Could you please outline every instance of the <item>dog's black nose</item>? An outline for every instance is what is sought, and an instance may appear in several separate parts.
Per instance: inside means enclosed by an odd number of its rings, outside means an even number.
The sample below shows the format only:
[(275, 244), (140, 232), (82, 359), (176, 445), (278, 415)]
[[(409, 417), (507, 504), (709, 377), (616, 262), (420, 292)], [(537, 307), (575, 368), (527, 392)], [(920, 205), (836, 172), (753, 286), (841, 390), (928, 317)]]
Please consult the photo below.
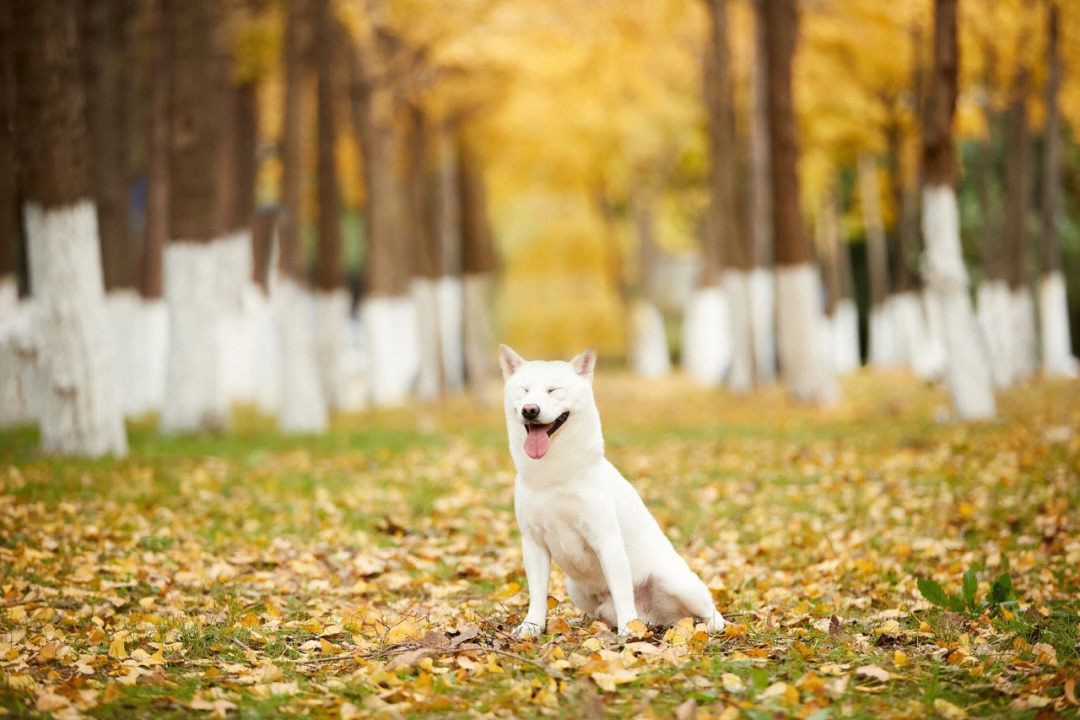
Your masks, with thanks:
[(521, 411), (523, 418), (530, 421), (536, 419), (541, 411), (537, 405), (524, 405)]

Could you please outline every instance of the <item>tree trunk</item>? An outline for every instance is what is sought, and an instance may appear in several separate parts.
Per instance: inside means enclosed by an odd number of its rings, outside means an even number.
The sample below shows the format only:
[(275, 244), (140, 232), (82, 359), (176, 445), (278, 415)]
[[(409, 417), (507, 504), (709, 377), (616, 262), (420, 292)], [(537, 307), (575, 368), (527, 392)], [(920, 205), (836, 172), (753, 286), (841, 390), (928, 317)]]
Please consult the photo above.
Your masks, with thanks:
[(850, 265), (846, 243), (841, 240), (838, 212), (838, 202), (834, 191), (830, 191), (823, 205), (818, 222), (819, 245), (823, 250), (826, 309), (829, 317), (832, 334), (833, 358), (837, 372), (846, 372), (860, 366), (858, 317), (857, 308), (852, 297)]
[(376, 405), (394, 405), (403, 402), (415, 384), (419, 366), (420, 351), (418, 346), (417, 312), (409, 291), (410, 272), (409, 187), (404, 171), (408, 166), (407, 116), (388, 69), (390, 60), (397, 47), (393, 38), (381, 36), (373, 40), (373, 46), (360, 46), (354, 54), (353, 85), (354, 112), (360, 132), (367, 199), (367, 246), (365, 260), (365, 297), (361, 306), (361, 321), (366, 334), (372, 399)]
[(337, 41), (340, 35), (333, 16), (330, 0), (314, 0), (315, 60), (317, 79), (317, 120), (318, 240), (315, 270), (315, 308), (316, 320), (315, 351), (320, 383), (328, 408), (341, 409), (345, 385), (343, 364), (350, 298), (344, 283), (341, 255), (341, 199), (336, 166), (337, 129), (333, 69), (338, 54)]
[[(704, 380), (718, 382), (726, 376), (729, 384), (735, 391), (748, 391), (754, 384), (754, 364), (749, 279), (753, 250), (751, 237), (739, 229), (737, 200), (735, 184), (737, 150), (735, 132), (734, 90), (728, 41), (727, 0), (708, 0), (711, 22), (711, 38), (704, 67), (706, 105), (709, 113), (710, 158), (710, 203), (706, 218), (702, 288), (697, 294), (708, 293), (715, 287), (722, 288), (723, 302), (702, 302), (700, 297), (691, 301), (697, 311), (718, 312), (715, 316), (707, 314), (700, 320), (702, 327), (696, 329), (688, 321), (684, 334), (689, 370)], [(696, 345), (717, 346), (717, 339), (723, 347), (718, 358), (699, 350)], [(700, 337), (700, 332), (712, 335), (712, 340)]]
[(16, 119), (16, 90), (14, 60), (14, 44), (15, 40), (11, 3), (2, 3), (0, 7), (0, 325), (13, 312), (17, 298), (16, 255), (20, 233), (15, 135), (14, 126)]
[(1058, 101), (1062, 64), (1059, 52), (1059, 9), (1056, 2), (1050, 2), (1047, 32), (1047, 63), (1049, 70), (1046, 92), (1046, 116), (1044, 132), (1041, 201), (1040, 210), (1042, 231), (1040, 244), (1041, 274), (1038, 285), (1039, 322), (1041, 338), (1041, 354), (1044, 373), (1050, 376), (1076, 377), (1078, 373), (1077, 360), (1072, 356), (1066, 289), (1061, 267), (1060, 246), (1057, 231), (1058, 196), (1061, 182), (1060, 112)]
[(32, 289), (41, 307), (38, 346), (47, 384), (41, 407), (41, 438), (44, 451), (70, 455), (96, 456), (127, 453), (126, 437), (119, 406), (104, 306), (104, 293), (96, 213), (92, 199), (89, 148), (85, 118), (86, 89), (82, 75), (78, 0), (20, 0), (14, 5), (15, 59), (18, 116), (16, 126), (19, 163), (23, 171), (26, 222)]
[(458, 392), (463, 388), (465, 380), (464, 335), (464, 292), (461, 265), (461, 195), (459, 183), (458, 163), (454, 140), (454, 130), (452, 121), (443, 121), (436, 130), (435, 162), (436, 166), (437, 207), (435, 225), (439, 239), (437, 244), (442, 253), (441, 272), (437, 289), (443, 374), (446, 392)]
[(997, 387), (1007, 387), (1012, 381), (1010, 316), (1011, 295), (1006, 278), (1006, 266), (1001, 228), (998, 221), (998, 205), (993, 196), (993, 140), (997, 124), (995, 115), (987, 108), (987, 123), (990, 129), (990, 136), (986, 142), (980, 143), (975, 178), (981, 218), (980, 227), (982, 280), (976, 290), (976, 315), (987, 345), (993, 383)]
[(791, 79), (792, 60), (797, 39), (797, 8), (794, 0), (776, 0), (764, 3), (763, 17), (768, 35), (767, 63), (771, 182), (773, 195), (773, 232), (777, 269), (777, 331), (780, 366), (790, 394), (797, 399), (827, 401), (834, 397), (836, 390), (828, 325), (820, 306), (820, 278), (812, 259), (811, 248), (803, 222), (797, 166), (798, 148)]
[(335, 53), (334, 42), (337, 35), (334, 31), (330, 0), (314, 0), (314, 43), (317, 80), (317, 115), (318, 249), (315, 270), (315, 286), (320, 290), (330, 292), (342, 287), (343, 279), (341, 262), (340, 199), (335, 158), (336, 132), (332, 70)]
[(767, 61), (767, 32), (763, 17), (763, 0), (755, 0), (755, 29), (754, 58), (751, 64), (752, 80), (752, 94), (750, 136), (751, 178), (751, 222), (753, 266), (750, 275), (750, 305), (756, 381), (759, 385), (772, 383), (776, 378), (775, 309), (775, 276), (773, 271), (772, 198), (770, 179)]
[(944, 326), (947, 361), (946, 378), (956, 411), (964, 419), (989, 418), (996, 412), (986, 348), (975, 324), (968, 292), (968, 278), (961, 254), (958, 211), (955, 188), (956, 160), (952, 132), (957, 93), (958, 52), (956, 18), (957, 0), (935, 0), (934, 23), (934, 65), (923, 124), (923, 152), (925, 175), (923, 194), (923, 232), (926, 244), (925, 268), (928, 291), (929, 315), (939, 315)]
[(420, 366), (417, 387), (417, 395), (423, 399), (433, 399), (443, 394), (445, 383), (442, 361), (438, 299), (438, 280), (444, 272), (444, 255), (438, 227), (438, 179), (436, 137), (423, 113), (414, 106), (410, 111), (409, 133), (410, 141), (410, 226), (412, 237), (413, 277), (409, 287), (417, 313)]
[(302, 199), (301, 191), (303, 118), (302, 111), (304, 99), (303, 87), (305, 63), (304, 59), (310, 44), (306, 0), (286, 0), (287, 16), (284, 43), (284, 65), (285, 79), (281, 154), (283, 171), (280, 198), (282, 213), (280, 221), (278, 262), (281, 275), (297, 280), (304, 276), (303, 249), (301, 245), (302, 221), (301, 217)]
[(87, 114), (92, 156), (91, 174), (98, 219), (105, 287), (107, 291), (133, 284), (133, 271), (129, 259), (132, 254), (128, 235), (127, 138), (123, 132), (125, 109), (123, 90), (124, 36), (126, 3), (115, 0), (88, 0), (86, 4), (85, 40), (83, 44), (84, 66), (87, 71)]
[[(328, 424), (328, 398), (321, 376), (316, 345), (318, 319), (316, 302), (308, 284), (303, 243), (302, 188), (303, 162), (302, 139), (305, 128), (303, 120), (304, 86), (316, 33), (321, 32), (322, 17), (327, 10), (321, 0), (288, 0), (284, 56), (285, 68), (282, 151), (283, 168), (279, 233), (278, 278), (271, 285), (271, 302), (281, 335), (280, 351), (281, 391), (277, 426), (285, 432), (314, 433), (324, 431)], [(325, 189), (336, 207), (336, 176)], [(332, 113), (325, 118), (320, 117), (318, 130), (323, 132), (322, 121), (328, 120), (331, 135), (333, 131)], [(316, 172), (323, 170), (323, 148), (319, 147)], [(332, 227), (327, 229), (325, 240), (338, 232)], [(319, 200), (321, 205), (324, 189), (320, 187)], [(329, 171), (334, 175), (332, 154)], [(336, 225), (337, 216), (327, 219)], [(325, 138), (318, 137), (320, 147)], [(333, 140), (328, 151), (333, 152)]]
[(896, 338), (889, 306), (889, 274), (887, 248), (880, 199), (880, 188), (877, 176), (877, 162), (870, 154), (862, 154), (858, 161), (858, 182), (864, 222), (869, 286), (869, 363), (879, 367), (890, 367), (898, 364)]
[(221, 428), (227, 422), (231, 388), (222, 370), (225, 365), (226, 320), (239, 311), (243, 284), (250, 273), (250, 249), (236, 232), (235, 189), (224, 187), (236, 181), (232, 161), (235, 151), (235, 117), (222, 119), (228, 112), (226, 55), (212, 39), (220, 29), (223, 9), (212, 0), (185, 2), (169, 0), (164, 5), (164, 19), (170, 53), (169, 79), (170, 93), (169, 183), (169, 242), (163, 257), (164, 292), (170, 318), (165, 397), (160, 427), (169, 433)]
[(170, 33), (165, 32), (163, 12), (165, 0), (148, 0), (147, 8), (148, 86), (146, 196), (146, 210), (143, 245), (140, 260), (140, 288), (143, 296), (149, 299), (163, 297), (163, 253), (169, 230), (169, 175), (170, 132), (169, 117), (171, 48)]
[(1025, 379), (1036, 370), (1035, 310), (1030, 284), (1028, 263), (1029, 241), (1027, 224), (1031, 198), (1031, 144), (1028, 131), (1026, 99), (1027, 89), (1027, 69), (1021, 69), (1017, 77), (1014, 99), (1008, 112), (1008, 139), (1006, 157), (1004, 239), (1006, 268), (1009, 287), (1009, 322), (1006, 327), (1009, 336), (1005, 345), (1010, 359), (1010, 374), (1013, 381)]
[(459, 136), (458, 152), (459, 188), (461, 195), (462, 268), (464, 277), (464, 333), (466, 380), (475, 389), (482, 387), (484, 382), (496, 376), (494, 341), (491, 313), (492, 278), (496, 267), (497, 259), (488, 216), (486, 193), (480, 159), (463, 135)]

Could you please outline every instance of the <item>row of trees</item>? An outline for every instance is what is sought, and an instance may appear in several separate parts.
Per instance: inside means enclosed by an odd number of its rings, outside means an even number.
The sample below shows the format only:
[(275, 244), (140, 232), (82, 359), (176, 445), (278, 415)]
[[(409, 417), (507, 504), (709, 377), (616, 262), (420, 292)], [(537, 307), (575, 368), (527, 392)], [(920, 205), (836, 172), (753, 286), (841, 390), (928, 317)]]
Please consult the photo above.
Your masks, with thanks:
[[(26, 0), (0, 9), (3, 181), (0, 279), (5, 299), (0, 311), (5, 422), (39, 420), (46, 451), (91, 455), (126, 452), (122, 414), (159, 410), (162, 431), (181, 432), (222, 426), (233, 400), (253, 400), (277, 412), (283, 429), (313, 433), (325, 428), (329, 410), (400, 401), (414, 388), (428, 397), (488, 374), (487, 297), (495, 260), (481, 171), (468, 129), (468, 108), (458, 106), (435, 117), (418, 101), (432, 71), (419, 49), (372, 22), (372, 12), (341, 15), (328, 0), (289, 0), (280, 6), (163, 0)], [(362, 369), (348, 347), (351, 301), (342, 271), (338, 147), (344, 133), (361, 147), (366, 205), (362, 321), (367, 338)], [(279, 150), (282, 173), (277, 206), (256, 211), (259, 112), (257, 94), (276, 61), (282, 66), (283, 85)], [(314, 123), (318, 222), (313, 249), (304, 242), (304, 142)], [(283, 47), (277, 60), (264, 60), (258, 18), (280, 12)], [(30, 300), (16, 301), (16, 250), (24, 231)], [(144, 177), (141, 228), (129, 223), (132, 174)], [(318, 98), (311, 109), (304, 102), (310, 87)]]
[[(946, 378), (959, 416), (978, 419), (994, 414), (993, 390), (1033, 374), (1040, 362), (1047, 373), (1075, 377), (1057, 226), (1061, 163), (1058, 100), (1061, 85), (1060, 10), (1055, 2), (1016, 10), (1013, 19), (1035, 16), (1044, 22), (1037, 54), (1013, 47), (1007, 92), (997, 90), (1002, 78), (984, 69), (974, 90), (1006, 98), (1003, 111), (984, 103), (989, 133), (977, 146), (977, 211), (982, 273), (974, 314), (961, 239), (957, 184), (956, 114), (961, 60), (956, 2), (934, 2), (928, 45), (917, 16), (905, 17), (905, 10), (882, 10), (883, 18), (851, 1), (826, 9), (833, 43), (852, 51), (861, 43), (881, 43), (873, 22), (889, 28), (912, 47), (906, 77), (873, 64), (874, 52), (864, 47), (857, 55), (869, 64), (865, 77), (851, 67), (813, 68), (822, 83), (826, 73), (846, 72), (857, 78), (841, 102), (854, 98), (878, 108), (884, 148), (876, 150), (864, 127), (827, 126), (833, 140), (816, 139), (818, 117), (804, 118), (811, 143), (831, 145), (828, 166), (848, 166), (865, 240), (868, 287), (868, 360), (879, 367), (908, 365), (925, 378)], [(847, 244), (840, 241), (837, 187), (818, 192), (817, 243), (806, 236), (799, 187), (797, 119), (791, 108), (791, 68), (798, 12), (794, 2), (758, 2), (757, 47), (752, 51), (749, 137), (737, 138), (727, 25), (728, 1), (709, 1), (712, 32), (704, 75), (711, 155), (710, 198), (704, 233), (702, 283), (691, 306), (683, 345), (687, 368), (702, 379), (744, 389), (770, 378), (774, 359), (760, 337), (772, 337), (771, 312), (753, 310), (771, 301), (765, 272), (771, 251), (775, 272), (779, 364), (790, 391), (797, 397), (821, 400), (833, 396), (832, 373), (859, 365), (859, 338)], [(1039, 92), (1042, 106), (1039, 279), (1033, 296), (1029, 259), (1029, 219), (1033, 213), (1030, 101)], [(995, 226), (1002, 202), (993, 194), (992, 141), (1004, 134), (1004, 221)], [(887, 161), (894, 229), (886, 234), (879, 157)], [(819, 115), (835, 117), (837, 98), (824, 93), (807, 104)], [(741, 197), (734, 184), (740, 157), (751, 180)], [(822, 316), (817, 264), (824, 270), (827, 316)], [(740, 201), (751, 206), (751, 222), (737, 223)], [(1038, 65), (1047, 68), (1040, 87), (1030, 79)], [(768, 127), (768, 144), (756, 136)], [(846, 22), (844, 12), (864, 23)], [(831, 184), (843, 177), (833, 168)], [(718, 337), (707, 330), (726, 327)]]
[[(1016, 17), (1040, 18), (1038, 54), (1006, 53), (1008, 59), (966, 67), (960, 41), (980, 21), (958, 17), (956, 1), (936, 0), (932, 10), (841, 0), (801, 7), (793, 0), (688, 0), (608, 6), (561, 0), (516, 3), (470, 0), (448, 14), (443, 5), (369, 0), (193, 0), (19, 0), (0, 9), (0, 407), (4, 421), (39, 420), (46, 449), (85, 455), (124, 451), (122, 415), (159, 410), (163, 431), (221, 427), (234, 400), (255, 401), (292, 431), (321, 431), (330, 411), (438, 395), (486, 377), (491, 367), (488, 310), (496, 258), (490, 216), (506, 261), (499, 317), (512, 342), (549, 353), (600, 337), (628, 304), (631, 364), (646, 375), (671, 369), (664, 312), (680, 316), (682, 366), (703, 382), (745, 390), (781, 375), (795, 398), (827, 401), (835, 392), (835, 373), (859, 364), (859, 321), (845, 236), (855, 215), (867, 249), (869, 358), (876, 365), (908, 364), (925, 377), (947, 379), (960, 416), (992, 415), (994, 389), (1034, 370), (1037, 326), (1047, 371), (1074, 373), (1054, 231), (1059, 168), (1060, 7), (1013, 8)], [(976, 211), (985, 270), (974, 314), (960, 222), (955, 132), (964, 122), (960, 83), (994, 97), (979, 154)], [(1026, 102), (1042, 94), (1041, 243), (1046, 260), (1036, 313), (1025, 270), (1032, 169)], [(363, 206), (362, 272), (347, 285), (342, 206)], [(682, 225), (698, 245), (698, 261), (686, 263), (673, 253), (670, 227)], [(30, 300), (15, 300), (19, 230), (25, 234)], [(989, 151), (1009, 135), (1002, 204)], [(683, 296), (671, 290), (696, 274), (701, 281)], [(599, 41), (575, 45), (579, 23)]]

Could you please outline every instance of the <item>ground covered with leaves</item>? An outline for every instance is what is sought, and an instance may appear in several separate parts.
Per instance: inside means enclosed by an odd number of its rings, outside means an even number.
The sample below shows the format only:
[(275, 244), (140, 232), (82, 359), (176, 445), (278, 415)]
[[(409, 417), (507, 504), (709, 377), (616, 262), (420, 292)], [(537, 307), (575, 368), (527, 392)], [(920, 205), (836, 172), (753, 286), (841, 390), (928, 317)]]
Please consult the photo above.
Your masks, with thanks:
[(467, 399), (340, 419), (332, 433), (314, 438), (282, 437), (246, 414), (228, 436), (162, 439), (148, 426), (131, 428), (132, 456), (120, 461), (79, 462), (39, 457), (33, 431), (0, 434), (0, 714), (16, 717), (413, 717), (838, 717), (1076, 717), (1080, 689), (1080, 385), (1038, 383), (1009, 391), (996, 422), (972, 425), (950, 422), (943, 394), (906, 376), (860, 373), (845, 380), (843, 402), (828, 411), (794, 406), (775, 388), (742, 398), (673, 380), (650, 385), (619, 374), (598, 378), (597, 393), (611, 458), (631, 481), (733, 624), (713, 638), (689, 620), (620, 638), (570, 605), (556, 569), (547, 632), (537, 642), (516, 642), (508, 634), (525, 612), (527, 596), (512, 508), (512, 474), (498, 402), (484, 406)]

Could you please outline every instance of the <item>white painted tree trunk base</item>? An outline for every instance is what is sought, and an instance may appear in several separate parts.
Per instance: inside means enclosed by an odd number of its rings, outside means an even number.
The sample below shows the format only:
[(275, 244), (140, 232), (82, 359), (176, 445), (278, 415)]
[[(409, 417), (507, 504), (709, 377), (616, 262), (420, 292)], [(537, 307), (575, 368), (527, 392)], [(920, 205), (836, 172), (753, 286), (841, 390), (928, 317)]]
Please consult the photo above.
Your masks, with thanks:
[(1015, 380), (1010, 347), (1012, 340), (1011, 334), (1010, 293), (1007, 283), (1003, 280), (987, 280), (980, 284), (976, 291), (976, 315), (987, 346), (992, 376), (995, 387), (1002, 388), (1009, 386)]
[(166, 246), (163, 256), (164, 296), (169, 315), (169, 333), (166, 369), (165, 396), (161, 411), (160, 426), (164, 433), (180, 433), (224, 428), (228, 422), (229, 398), (222, 382), (222, 355), (220, 332), (223, 316), (229, 312), (229, 298), (221, 295), (223, 282), (219, 278), (223, 273), (220, 263), (222, 254), (215, 246), (218, 241), (209, 242), (173, 241)]
[(1013, 376), (1017, 382), (1028, 379), (1035, 373), (1038, 366), (1035, 304), (1031, 290), (1027, 286), (1009, 290), (1011, 342), (1011, 362), (1013, 369)]
[(790, 395), (797, 400), (827, 404), (836, 401), (838, 391), (835, 379), (834, 350), (828, 321), (821, 308), (822, 299), (821, 282), (818, 270), (812, 263), (792, 266), (779, 266), (776, 272), (777, 326), (777, 344), (781, 377)]
[(348, 317), (346, 325), (346, 336), (342, 359), (342, 371), (343, 383), (339, 409), (346, 412), (356, 412), (366, 409), (369, 405), (371, 395), (369, 361), (369, 350), (361, 320), (357, 317)]
[(106, 303), (111, 325), (111, 341), (115, 350), (116, 383), (120, 393), (122, 411), (126, 417), (138, 417), (161, 409), (164, 397), (168, 333), (168, 312), (163, 300), (146, 300), (131, 290), (117, 290), (107, 294)]
[(646, 300), (636, 300), (631, 309), (631, 364), (637, 374), (647, 378), (662, 377), (670, 372), (671, 364), (668, 348), (664, 320), (656, 306)]
[(31, 283), (40, 304), (38, 348), (47, 388), (42, 398), (40, 423), (42, 449), (51, 453), (92, 457), (127, 454), (127, 443), (116, 382), (110, 329), (105, 305), (96, 212), (92, 201), (85, 200), (64, 208), (44, 209), (33, 203), (26, 203), (25, 214)]
[(833, 354), (836, 372), (843, 373), (857, 369), (861, 364), (859, 338), (858, 315), (856, 303), (850, 298), (841, 298), (835, 307), (831, 319), (833, 346)]
[(728, 386), (735, 392), (747, 392), (753, 389), (755, 382), (755, 373), (753, 327), (751, 313), (750, 276), (749, 272), (727, 268), (722, 274), (721, 283), (728, 301), (729, 313), (729, 327), (728, 332), (731, 348), (731, 361), (727, 379)]
[(392, 406), (404, 404), (415, 386), (420, 369), (420, 350), (418, 342), (418, 328), (417, 311), (411, 296), (398, 296), (369, 298), (362, 303), (360, 313), (368, 350), (371, 396), (372, 402), (377, 406)]
[(30, 303), (19, 303), (16, 295), (0, 317), (0, 429), (23, 426), (37, 421), (29, 394), (35, 385), (36, 376), (39, 372), (37, 365), (37, 352), (33, 344), (33, 336), (29, 328)]
[(869, 333), (868, 364), (878, 368), (892, 368), (900, 365), (897, 339), (894, 318), (886, 301), (870, 307), (869, 320)]
[(1044, 374), (1049, 377), (1077, 378), (1080, 367), (1077, 360), (1072, 354), (1065, 277), (1058, 271), (1043, 275), (1039, 280), (1037, 290), (1041, 347), (1042, 369)]
[(7, 275), (0, 278), (0, 325), (6, 320), (12, 319), (17, 311), (19, 303), (17, 283), (14, 276)]
[(704, 385), (716, 386), (721, 384), (730, 368), (732, 354), (731, 349), (729, 309), (726, 295), (720, 286), (697, 288), (692, 295), (684, 317), (682, 332), (682, 366), (689, 375)]
[(463, 281), (463, 334), (466, 381), (472, 390), (485, 391), (489, 383), (500, 376), (497, 367), (491, 313), (492, 280), (490, 274), (465, 274)]
[(939, 312), (947, 360), (946, 381), (958, 416), (965, 420), (988, 419), (996, 412), (992, 377), (987, 348), (977, 326), (968, 292), (968, 280), (960, 249), (959, 222), (955, 191), (948, 185), (935, 187), (927, 186), (923, 192), (923, 233), (926, 240), (926, 267), (928, 298), (928, 310)]
[(315, 321), (315, 308), (312, 294), (292, 279), (283, 277), (276, 283), (272, 300), (281, 328), (281, 363), (282, 373), (280, 409), (278, 415), (278, 428), (284, 432), (312, 434), (325, 431), (328, 426), (328, 409), (316, 366), (316, 354), (314, 333)]
[(9, 425), (35, 424), (40, 422), (45, 395), (48, 387), (40, 344), (41, 338), (41, 302), (32, 296), (19, 301), (12, 317), (4, 325), (4, 341), (0, 341), (0, 352), (4, 353), (0, 361), (0, 375), (11, 357), (11, 364), (8, 368), (17, 384), (6, 391), (0, 390), (7, 397), (12, 399), (12, 405), (0, 410), (0, 414), (10, 418), (5, 424)]
[(929, 290), (924, 289), (921, 298), (922, 307), (927, 326), (927, 351), (921, 363), (916, 366), (926, 368), (926, 373), (919, 373), (920, 377), (928, 380), (945, 381), (948, 370), (948, 354), (944, 334), (944, 322), (939, 305), (932, 300), (932, 296)]
[(773, 384), (776, 378), (777, 367), (775, 318), (776, 314), (776, 281), (773, 269), (764, 267), (756, 267), (751, 270), (749, 280), (750, 307), (756, 378), (759, 385)]
[(329, 410), (334, 411), (344, 409), (343, 397), (346, 383), (344, 364), (350, 309), (350, 297), (347, 288), (341, 288), (330, 291), (317, 290), (314, 295), (316, 326), (315, 344), (316, 360), (325, 401)]
[(221, 349), (220, 370), (221, 383), (229, 403), (248, 403), (269, 414), (277, 414), (280, 409), (280, 388), (282, 380), (281, 354), (282, 344), (280, 323), (271, 299), (255, 283), (247, 282), (242, 288), (239, 310), (225, 313), (219, 318), (218, 343)]
[(0, 277), (0, 429), (20, 426), (30, 421), (28, 406), (22, 394), (23, 388), (21, 378), (24, 363), (20, 355), (16, 336), (16, 327), (21, 310), (18, 298), (17, 285), (14, 276)]
[(417, 329), (417, 346), (419, 350), (419, 369), (416, 386), (416, 395), (423, 400), (431, 400), (439, 397), (442, 391), (442, 354), (440, 338), (440, 321), (438, 309), (436, 280), (417, 277), (410, 283), (410, 294), (416, 311)]
[(929, 381), (942, 379), (944, 367), (944, 350), (936, 353), (932, 345), (926, 316), (921, 297), (914, 290), (891, 295), (889, 299), (896, 335), (898, 348), (902, 351), (899, 358), (901, 363), (912, 370), (919, 378)]
[(937, 305), (941, 317), (947, 357), (946, 382), (949, 388), (958, 417), (965, 420), (989, 419), (995, 412), (992, 379), (983, 339), (979, 335), (978, 330), (971, 308), (970, 300), (965, 290), (961, 289), (941, 294), (933, 293), (930, 297), (930, 302)]
[(440, 336), (445, 387), (446, 391), (450, 393), (460, 392), (465, 384), (465, 370), (463, 340), (464, 316), (464, 289), (462, 277), (445, 275), (438, 279), (436, 292), (440, 327)]

